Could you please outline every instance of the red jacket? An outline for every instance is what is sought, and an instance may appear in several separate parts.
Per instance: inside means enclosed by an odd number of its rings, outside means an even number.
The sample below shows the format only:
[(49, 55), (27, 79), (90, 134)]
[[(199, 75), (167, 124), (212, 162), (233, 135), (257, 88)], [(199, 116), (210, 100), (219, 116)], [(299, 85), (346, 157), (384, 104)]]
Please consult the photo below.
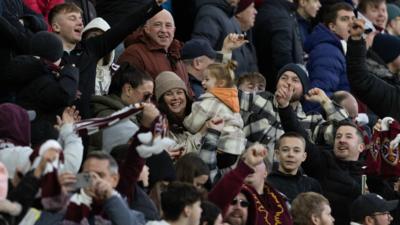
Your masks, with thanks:
[[(269, 224), (282, 225), (292, 225), (293, 223), (288, 209), (287, 208), (286, 201), (281, 194), (279, 194), (276, 190), (266, 183), (264, 185), (264, 193), (260, 196), (254, 188), (244, 183), (245, 178), (254, 171), (242, 161), (240, 161), (237, 167), (222, 178), (211, 191), (208, 195), (209, 200), (214, 203), (222, 209), (224, 217), (231, 202), (239, 192), (242, 192), (246, 197), (250, 203), (248, 210), (248, 214), (247, 225), (265, 225)], [(267, 213), (263, 212), (264, 209)]]
[(64, 0), (24, 0), (24, 4), (34, 11), (35, 12), (44, 16), (45, 18), (46, 23), (47, 23), (50, 31), (51, 27), (49, 24), (48, 17), (49, 11), (56, 5), (64, 3)]
[(127, 48), (119, 58), (117, 63), (127, 62), (132, 65), (147, 72), (154, 80), (162, 71), (173, 71), (183, 80), (188, 88), (189, 95), (194, 96), (189, 84), (188, 74), (185, 66), (180, 58), (180, 52), (183, 45), (178, 40), (174, 39), (169, 48), (168, 52), (145, 35), (143, 29), (139, 29), (125, 39), (125, 44)]

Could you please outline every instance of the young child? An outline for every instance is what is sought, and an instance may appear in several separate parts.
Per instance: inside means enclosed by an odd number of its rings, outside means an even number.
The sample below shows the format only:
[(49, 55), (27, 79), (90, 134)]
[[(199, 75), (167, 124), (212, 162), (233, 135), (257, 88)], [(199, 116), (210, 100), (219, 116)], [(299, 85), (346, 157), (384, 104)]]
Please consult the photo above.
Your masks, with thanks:
[(202, 83), (205, 93), (199, 97), (197, 102), (193, 103), (191, 114), (185, 118), (184, 125), (189, 132), (195, 133), (200, 131), (205, 126), (207, 121), (214, 117), (219, 117), (223, 119), (224, 123), (224, 128), (222, 129), (220, 138), (217, 145), (218, 150), (234, 155), (240, 155), (244, 150), (246, 142), (245, 136), (243, 130), (243, 121), (239, 112), (240, 110), (238, 96), (238, 91), (234, 83), (234, 71), (235, 65), (232, 61), (227, 64), (213, 64), (209, 65), (204, 74), (204, 79)]

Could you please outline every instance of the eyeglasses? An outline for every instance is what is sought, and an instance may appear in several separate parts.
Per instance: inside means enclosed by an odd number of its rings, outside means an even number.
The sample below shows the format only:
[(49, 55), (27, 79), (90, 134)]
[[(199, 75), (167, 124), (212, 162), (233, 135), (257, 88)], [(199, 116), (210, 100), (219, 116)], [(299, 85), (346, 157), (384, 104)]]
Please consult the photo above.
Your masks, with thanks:
[(150, 93), (148, 93), (144, 95), (143, 98), (143, 102), (147, 102), (151, 99), (153, 95)]
[(237, 205), (238, 201), (239, 203), (239, 205), (244, 208), (247, 208), (249, 206), (249, 202), (245, 200), (238, 199), (234, 199), (231, 203), (231, 205)]

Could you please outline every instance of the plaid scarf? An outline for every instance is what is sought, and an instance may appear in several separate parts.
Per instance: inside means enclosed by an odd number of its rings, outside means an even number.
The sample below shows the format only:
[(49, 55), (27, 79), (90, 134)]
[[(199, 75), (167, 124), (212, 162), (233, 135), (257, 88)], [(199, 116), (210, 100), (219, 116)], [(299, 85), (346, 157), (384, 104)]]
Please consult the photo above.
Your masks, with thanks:
[(142, 111), (143, 109), (143, 105), (139, 103), (125, 107), (118, 111), (117, 111), (110, 115), (105, 117), (99, 118), (92, 118), (84, 120), (82, 120), (74, 124), (75, 127), (75, 131), (79, 133), (80, 136), (93, 134), (103, 129), (109, 127), (122, 120), (129, 118), (129, 117)]

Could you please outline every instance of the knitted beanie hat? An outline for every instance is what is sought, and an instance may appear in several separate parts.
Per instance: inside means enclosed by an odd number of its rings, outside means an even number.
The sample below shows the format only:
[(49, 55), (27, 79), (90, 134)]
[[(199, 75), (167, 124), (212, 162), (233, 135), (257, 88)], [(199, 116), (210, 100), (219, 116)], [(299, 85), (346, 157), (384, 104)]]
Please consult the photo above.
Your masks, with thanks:
[(235, 15), (236, 14), (237, 14), (245, 10), (250, 4), (254, 2), (254, 0), (240, 0), (236, 9)]
[(162, 97), (164, 93), (172, 89), (177, 88), (183, 89), (188, 96), (188, 93), (187, 88), (184, 82), (176, 73), (169, 71), (165, 71), (163, 72), (162, 72), (156, 77), (155, 82), (155, 93), (157, 102), (159, 102), (160, 98)]
[(391, 35), (385, 34), (377, 34), (374, 39), (373, 42), (372, 47), (371, 47), (374, 52), (378, 54), (385, 63), (389, 63), (395, 60), (400, 54), (400, 38)]
[(387, 4), (388, 21), (389, 22), (394, 19), (400, 16), (400, 8), (394, 4)]
[(303, 88), (303, 95), (307, 93), (310, 88), (310, 83), (307, 70), (306, 70), (304, 66), (300, 64), (290, 63), (288, 64), (287, 64), (280, 69), (278, 73), (277, 80), (278, 80), (283, 73), (287, 71), (291, 71), (295, 73), (299, 78), (302, 84)]
[(31, 53), (32, 55), (41, 57), (52, 62), (55, 62), (61, 58), (63, 54), (63, 45), (61, 39), (55, 34), (46, 31), (42, 31), (37, 33), (31, 38), (30, 43), (30, 47)]

